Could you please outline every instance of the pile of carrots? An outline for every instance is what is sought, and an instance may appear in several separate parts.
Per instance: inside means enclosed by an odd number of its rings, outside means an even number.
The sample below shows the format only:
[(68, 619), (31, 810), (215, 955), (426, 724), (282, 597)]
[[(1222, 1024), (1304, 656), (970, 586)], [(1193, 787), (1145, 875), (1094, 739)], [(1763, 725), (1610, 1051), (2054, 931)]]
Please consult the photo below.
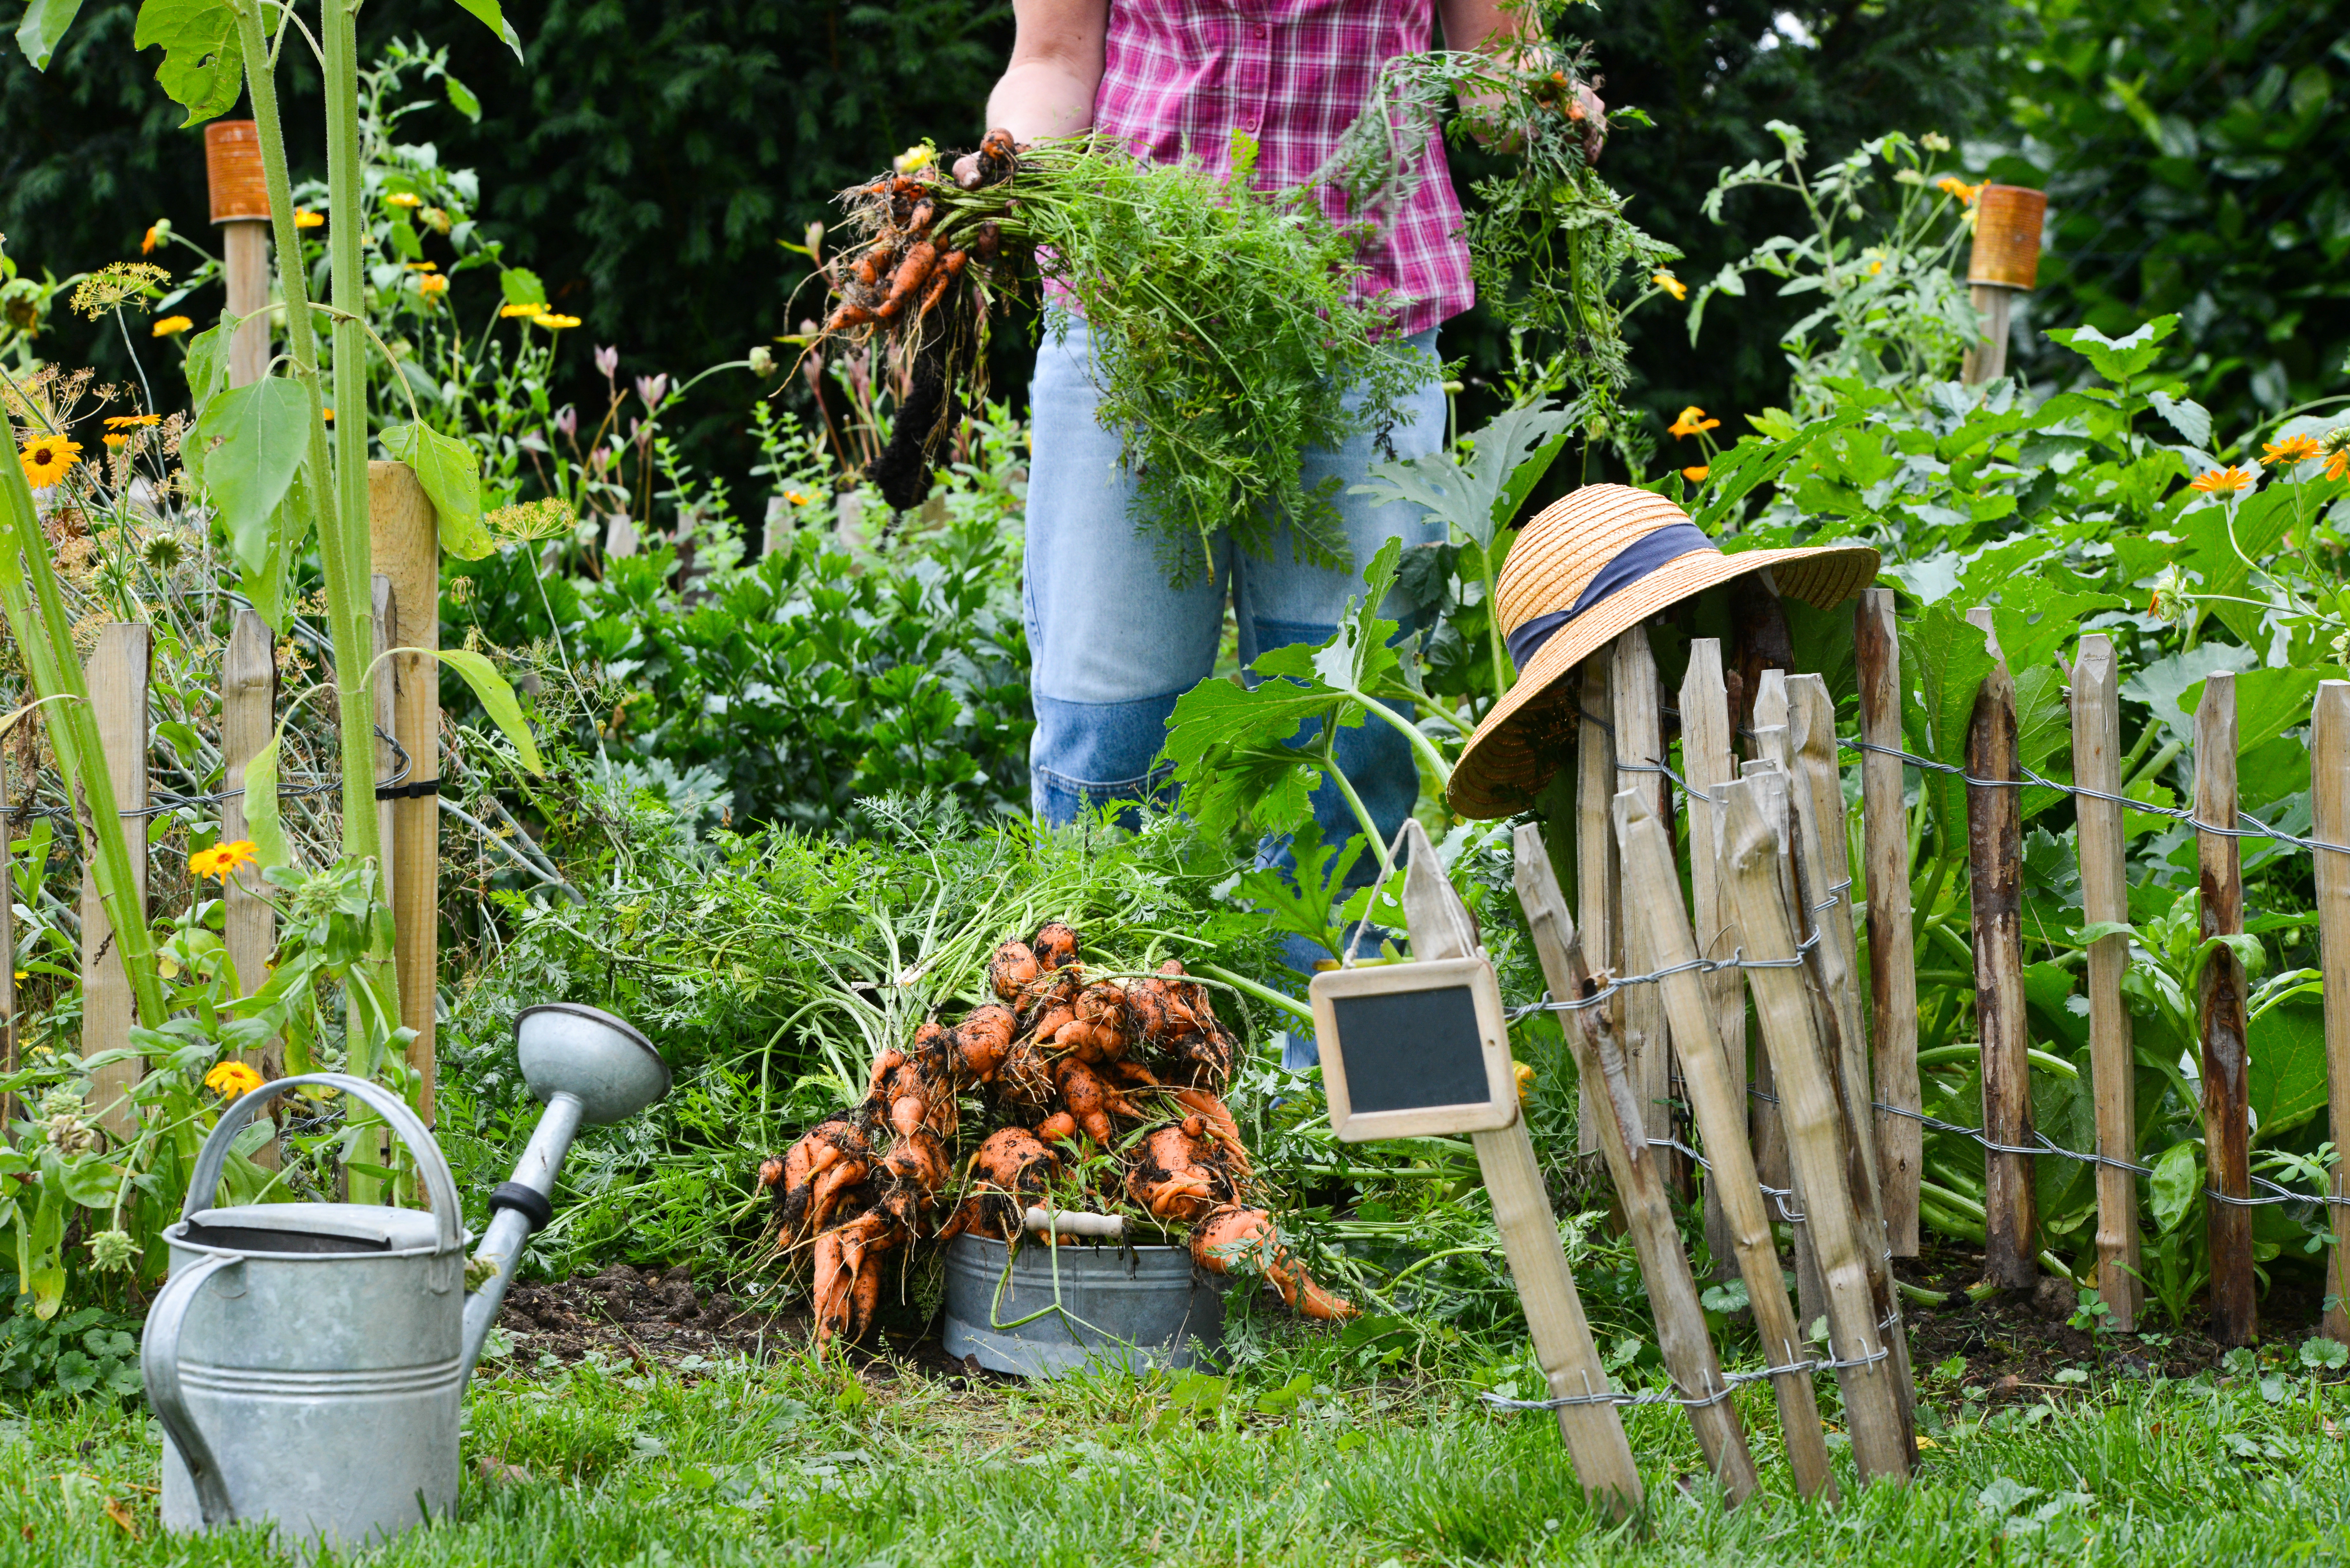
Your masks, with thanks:
[[(1222, 1094), (1232, 1070), (1235, 1043), (1201, 986), (1173, 959), (1145, 978), (1088, 977), (1074, 929), (1056, 920), (995, 950), (987, 976), (997, 1001), (974, 1008), (951, 1028), (929, 1019), (902, 1048), (885, 1049), (874, 1061), (864, 1100), (821, 1121), (782, 1155), (762, 1162), (757, 1185), (772, 1191), (779, 1247), (811, 1254), (816, 1340), (862, 1338), (872, 1327), (889, 1266), (920, 1242), (943, 1242), (966, 1231), (1008, 1242), (1021, 1240), (1032, 1204), (1121, 1213), (1187, 1236), (1194, 1261), (1218, 1274), (1241, 1267), (1260, 1272), (1298, 1312), (1321, 1320), (1352, 1315), (1354, 1307), (1320, 1288), (1281, 1244), (1269, 1211), (1251, 1202), (1251, 1158)], [(1096, 1173), (1086, 1189), (1072, 1194), (1063, 1179), (1081, 1169)], [(984, 1127), (965, 1127), (964, 1098), (975, 1104)], [(1116, 1155), (1115, 1161), (1087, 1158), (1094, 1148)]]

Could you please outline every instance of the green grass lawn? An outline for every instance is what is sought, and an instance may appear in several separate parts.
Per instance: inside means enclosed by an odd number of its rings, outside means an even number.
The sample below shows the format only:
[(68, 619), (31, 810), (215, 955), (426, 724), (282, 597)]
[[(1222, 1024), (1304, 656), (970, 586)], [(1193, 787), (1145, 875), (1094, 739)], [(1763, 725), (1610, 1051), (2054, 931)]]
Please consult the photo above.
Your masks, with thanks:
[[(858, 1374), (798, 1357), (651, 1372), (597, 1364), (480, 1378), (472, 1393), (460, 1518), (357, 1559), (395, 1564), (640, 1564), (1235, 1563), (1351, 1564), (1494, 1562), (1736, 1563), (2074, 1561), (2208, 1565), (2350, 1556), (2350, 1469), (2337, 1429), (2350, 1421), (2350, 1386), (2325, 1383), (2282, 1351), (2260, 1366), (2180, 1381), (2029, 1385), (1998, 1403), (1930, 1375), (1925, 1395), (1936, 1433), (1915, 1484), (1821, 1509), (1792, 1498), (1765, 1392), (1751, 1386), (1738, 1396), (1766, 1490), (1736, 1513), (1724, 1513), (1679, 1414), (1648, 1407), (1627, 1416), (1649, 1500), (1640, 1518), (1614, 1526), (1584, 1504), (1548, 1417), (1490, 1414), (1440, 1377), (1305, 1392), (1295, 1345), (1232, 1381), (1104, 1378), (1035, 1389), (970, 1386), (869, 1364)], [(0, 1433), (0, 1560), (44, 1565), (292, 1562), (253, 1531), (204, 1542), (160, 1536), (154, 1510), (159, 1440), (143, 1407), (57, 1400), (15, 1413)], [(1822, 1380), (1822, 1405), (1835, 1421), (1834, 1384)]]

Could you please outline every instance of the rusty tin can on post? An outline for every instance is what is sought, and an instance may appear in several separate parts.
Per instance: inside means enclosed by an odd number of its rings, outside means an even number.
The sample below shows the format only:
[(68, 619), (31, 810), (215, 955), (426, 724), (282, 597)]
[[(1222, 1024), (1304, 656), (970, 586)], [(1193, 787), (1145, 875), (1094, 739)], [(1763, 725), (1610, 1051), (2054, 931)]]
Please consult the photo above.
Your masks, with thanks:
[(1961, 379), (1974, 385), (2004, 375), (2011, 314), (2014, 296), (2035, 287), (2047, 202), (2045, 192), (2009, 185), (1985, 184), (1978, 192), (1974, 207), (1974, 234), (1968, 269), (1971, 302), (1984, 322), (1984, 339), (1966, 355)]

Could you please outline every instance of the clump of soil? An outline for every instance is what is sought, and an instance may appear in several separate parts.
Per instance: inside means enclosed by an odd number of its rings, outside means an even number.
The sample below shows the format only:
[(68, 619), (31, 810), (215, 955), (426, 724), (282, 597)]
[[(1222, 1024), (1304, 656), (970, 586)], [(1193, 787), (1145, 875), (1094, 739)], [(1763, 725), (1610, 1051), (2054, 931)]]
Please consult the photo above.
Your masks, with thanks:
[(515, 1363), (527, 1369), (544, 1354), (571, 1364), (594, 1352), (648, 1364), (671, 1365), (693, 1355), (712, 1359), (757, 1354), (761, 1347), (795, 1346), (806, 1339), (809, 1322), (805, 1312), (775, 1312), (743, 1303), (723, 1289), (697, 1290), (689, 1267), (644, 1271), (616, 1262), (597, 1273), (553, 1282), (519, 1282), (512, 1287), (502, 1307), (497, 1325), (514, 1336)]

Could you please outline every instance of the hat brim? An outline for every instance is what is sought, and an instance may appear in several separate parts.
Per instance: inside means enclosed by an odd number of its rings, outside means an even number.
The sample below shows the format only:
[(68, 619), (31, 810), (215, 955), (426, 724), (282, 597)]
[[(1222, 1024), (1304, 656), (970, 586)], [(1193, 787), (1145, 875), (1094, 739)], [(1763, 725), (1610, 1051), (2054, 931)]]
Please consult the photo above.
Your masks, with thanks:
[(1875, 581), (1880, 556), (1873, 547), (1856, 545), (1757, 550), (1728, 555), (1703, 549), (1673, 558), (1565, 625), (1537, 650), (1470, 739), (1453, 772), (1446, 795), (1453, 810), (1466, 817), (1489, 820), (1523, 811), (1573, 751), (1579, 730), (1579, 693), (1560, 683), (1590, 656), (1632, 628), (1679, 601), (1740, 576), (1769, 569), (1779, 592), (1825, 609), (1844, 602)]

